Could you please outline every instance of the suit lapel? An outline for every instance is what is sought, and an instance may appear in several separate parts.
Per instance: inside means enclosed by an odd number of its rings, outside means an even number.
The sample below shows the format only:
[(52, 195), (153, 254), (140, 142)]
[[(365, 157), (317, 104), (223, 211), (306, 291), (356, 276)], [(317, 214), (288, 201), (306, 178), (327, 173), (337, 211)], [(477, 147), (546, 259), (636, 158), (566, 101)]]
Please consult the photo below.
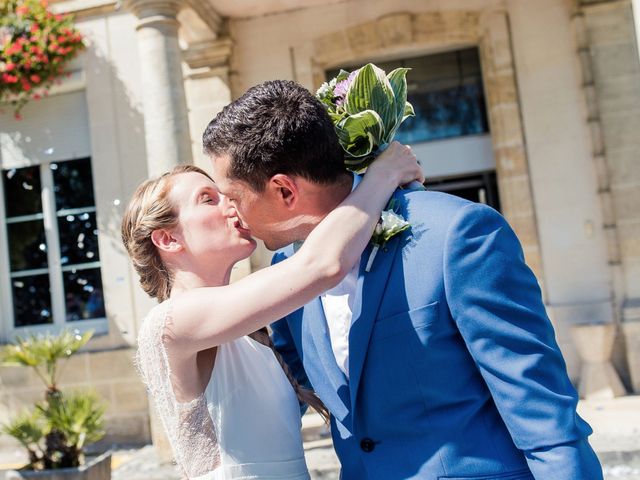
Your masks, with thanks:
[(304, 307), (302, 335), (304, 358), (304, 366), (317, 392), (334, 416), (343, 423), (349, 412), (349, 389), (346, 377), (337, 364), (331, 347), (328, 329), (323, 307), (320, 298), (317, 298)]
[(371, 252), (371, 246), (366, 248), (361, 259), (359, 276), (356, 289), (356, 294), (354, 303), (352, 324), (349, 335), (349, 349), (350, 405), (355, 409), (357, 394), (373, 325), (382, 299), (391, 267), (402, 235), (398, 235), (387, 242), (384, 248), (380, 248), (374, 261), (370, 272), (364, 271), (368, 259)]

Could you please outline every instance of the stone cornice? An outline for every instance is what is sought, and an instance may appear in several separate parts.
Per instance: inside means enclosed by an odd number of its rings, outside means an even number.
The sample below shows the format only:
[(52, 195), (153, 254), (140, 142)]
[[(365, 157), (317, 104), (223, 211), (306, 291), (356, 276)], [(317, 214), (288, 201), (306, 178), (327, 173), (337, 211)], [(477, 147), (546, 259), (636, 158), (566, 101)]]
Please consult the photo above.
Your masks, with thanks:
[(184, 6), (184, 2), (181, 0), (125, 0), (124, 5), (135, 14), (138, 18), (142, 19), (152, 17), (162, 17), (175, 19), (179, 11)]
[(74, 15), (76, 19), (80, 19), (85, 18), (108, 14), (119, 10), (121, 3), (120, 1), (112, 0), (53, 0), (51, 3), (51, 9), (56, 13), (69, 13)]
[(192, 44), (182, 52), (182, 58), (188, 65), (190, 69), (194, 70), (204, 68), (226, 68), (230, 59), (233, 43), (230, 38), (221, 38), (210, 41), (205, 41)]
[(208, 1), (198, 0), (185, 0), (185, 4), (194, 10), (197, 14), (218, 37), (223, 33), (225, 25), (225, 20)]

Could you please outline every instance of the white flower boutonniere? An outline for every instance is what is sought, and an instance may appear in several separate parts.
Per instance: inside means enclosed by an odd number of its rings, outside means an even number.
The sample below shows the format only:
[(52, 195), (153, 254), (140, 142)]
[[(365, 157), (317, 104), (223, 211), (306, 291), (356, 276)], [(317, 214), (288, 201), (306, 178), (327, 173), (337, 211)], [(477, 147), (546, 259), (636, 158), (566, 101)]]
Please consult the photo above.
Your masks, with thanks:
[[(379, 249), (394, 236), (410, 228), (411, 224), (405, 220), (402, 216), (394, 212), (393, 208), (382, 212), (380, 220), (376, 227), (371, 240), (373, 247), (368, 259), (365, 269), (365, 272), (369, 272), (372, 266)], [(388, 206), (392, 207), (392, 203)]]

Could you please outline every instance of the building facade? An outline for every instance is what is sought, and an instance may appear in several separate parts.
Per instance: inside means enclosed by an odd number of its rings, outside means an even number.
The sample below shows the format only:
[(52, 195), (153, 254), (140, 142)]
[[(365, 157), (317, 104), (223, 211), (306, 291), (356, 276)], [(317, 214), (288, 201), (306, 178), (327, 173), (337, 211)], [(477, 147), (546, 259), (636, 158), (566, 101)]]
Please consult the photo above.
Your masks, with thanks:
[[(142, 292), (120, 241), (119, 225), (124, 207), (138, 183), (181, 162), (210, 168), (199, 143), (203, 129), (218, 111), (253, 85), (273, 78), (296, 80), (313, 91), (338, 70), (373, 62), (385, 69), (409, 66), (409, 97), (418, 114), (399, 131), (399, 140), (412, 145), (424, 168), (428, 187), (489, 204), (503, 213), (520, 237), (527, 261), (543, 287), (544, 300), (573, 380), (579, 382), (582, 363), (570, 330), (574, 324), (614, 324), (613, 364), (628, 391), (640, 392), (640, 136), (640, 64), (635, 26), (639, 12), (631, 0), (368, 0), (126, 0), (63, 0), (52, 2), (54, 10), (75, 13), (77, 26), (87, 37), (88, 49), (71, 65), (70, 76), (45, 99), (26, 105), (21, 122), (6, 111), (0, 115), (0, 224), (0, 341), (8, 342), (25, 331), (56, 331), (62, 328), (93, 329), (97, 336), (65, 368), (65, 385), (91, 385), (108, 400), (109, 438), (116, 441), (147, 441), (151, 435), (147, 397), (131, 363), (138, 324), (153, 303)], [(18, 368), (1, 368), (0, 373), (0, 421), (24, 403), (41, 397), (37, 379)], [(263, 250), (235, 268), (238, 276), (268, 264), (270, 254)]]

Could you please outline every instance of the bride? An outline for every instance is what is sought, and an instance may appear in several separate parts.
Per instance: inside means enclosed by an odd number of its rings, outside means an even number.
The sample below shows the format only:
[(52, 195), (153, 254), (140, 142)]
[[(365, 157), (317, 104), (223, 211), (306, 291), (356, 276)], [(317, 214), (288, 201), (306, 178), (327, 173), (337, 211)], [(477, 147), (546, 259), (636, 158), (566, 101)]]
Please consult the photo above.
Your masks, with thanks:
[(295, 256), (229, 284), (232, 266), (255, 251), (256, 243), (232, 207), (207, 174), (195, 166), (180, 166), (156, 179), (140, 184), (127, 208), (122, 223), (122, 238), (145, 291), (160, 302), (146, 316), (139, 332), (137, 363), (170, 441), (177, 462), (188, 478), (202, 480), (243, 479), (309, 479), (301, 438), (300, 404), (309, 404), (326, 417), (328, 413), (314, 393), (298, 385), (274, 350), (265, 327), (300, 307), (336, 284), (353, 268), (370, 239), (385, 203), (398, 186), (423, 177), (410, 149), (394, 142), (371, 166), (358, 187), (314, 229)]

